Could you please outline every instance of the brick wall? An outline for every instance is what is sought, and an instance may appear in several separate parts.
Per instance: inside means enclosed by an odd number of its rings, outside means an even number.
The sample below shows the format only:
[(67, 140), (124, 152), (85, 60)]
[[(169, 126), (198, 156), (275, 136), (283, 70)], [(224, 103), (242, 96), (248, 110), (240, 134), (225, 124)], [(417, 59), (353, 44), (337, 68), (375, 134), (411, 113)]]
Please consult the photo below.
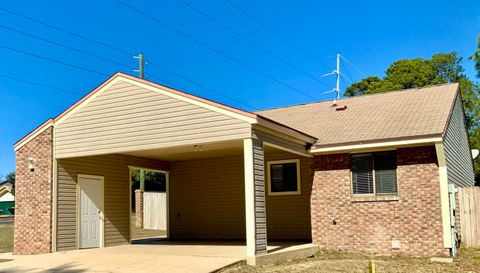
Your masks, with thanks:
[(139, 189), (136, 189), (135, 192), (135, 220), (136, 218), (135, 224), (137, 228), (143, 228), (144, 224), (143, 202), (144, 198), (144, 191)]
[[(312, 189), (311, 202), (312, 232), (313, 242), (319, 244), (321, 248), (333, 250), (361, 251), (388, 254), (402, 254), (420, 256), (447, 256), (450, 252), (443, 245), (439, 176), (435, 150), (434, 146), (403, 148), (397, 150), (397, 177), (399, 194), (395, 197), (359, 198), (351, 197), (350, 154), (338, 154), (315, 156), (314, 161), (315, 174)], [(400, 249), (392, 249), (392, 240), (400, 241)]]
[[(51, 251), (52, 190), (52, 165), (53, 151), (52, 138), (53, 130), (51, 126), (16, 152), (16, 184), (15, 207), (14, 236), (14, 254), (32, 254), (47, 253)], [(32, 172), (28, 167), (28, 159), (33, 157), (35, 169)]]

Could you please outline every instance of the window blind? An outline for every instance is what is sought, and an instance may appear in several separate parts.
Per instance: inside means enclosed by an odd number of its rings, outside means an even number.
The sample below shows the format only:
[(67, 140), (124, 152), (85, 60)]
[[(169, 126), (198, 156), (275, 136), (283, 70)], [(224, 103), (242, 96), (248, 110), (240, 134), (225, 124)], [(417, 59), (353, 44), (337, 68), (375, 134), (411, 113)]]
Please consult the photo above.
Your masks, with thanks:
[(373, 161), (371, 155), (359, 155), (355, 156), (352, 156), (352, 164), (353, 186), (353, 194), (374, 194), (373, 185), (373, 178), (372, 165)]

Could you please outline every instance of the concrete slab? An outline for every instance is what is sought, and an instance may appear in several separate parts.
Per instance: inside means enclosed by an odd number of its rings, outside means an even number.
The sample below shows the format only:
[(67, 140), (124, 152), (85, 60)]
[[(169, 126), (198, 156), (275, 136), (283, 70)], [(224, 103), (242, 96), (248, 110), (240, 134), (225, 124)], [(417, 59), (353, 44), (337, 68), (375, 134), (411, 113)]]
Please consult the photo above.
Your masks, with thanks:
[(287, 246), (282, 247), (277, 249), (273, 248), (274, 249), (269, 250), (267, 254), (254, 257), (247, 257), (247, 264), (254, 266), (262, 266), (270, 264), (274, 264), (287, 261), (303, 258), (306, 258), (315, 255), (319, 250), (319, 246), (315, 244), (309, 243), (307, 244), (303, 244)]
[(0, 272), (126, 272), (210, 272), (244, 259), (245, 253), (245, 246), (241, 244), (224, 242), (219, 243), (211, 242), (206, 243), (198, 242), (169, 242), (165, 241), (154, 244), (137, 244), (95, 249), (88, 249), (37, 255), (20, 256), (9, 253), (0, 254)]
[(444, 263), (451, 263), (453, 262), (453, 258), (449, 257), (433, 257), (429, 260), (431, 260), (431, 262)]

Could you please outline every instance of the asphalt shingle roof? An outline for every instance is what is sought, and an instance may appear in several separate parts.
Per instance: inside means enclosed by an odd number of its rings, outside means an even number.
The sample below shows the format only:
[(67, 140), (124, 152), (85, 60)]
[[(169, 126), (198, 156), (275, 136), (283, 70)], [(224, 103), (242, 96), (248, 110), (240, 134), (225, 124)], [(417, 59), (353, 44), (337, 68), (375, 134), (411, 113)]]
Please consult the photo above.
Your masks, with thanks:
[[(340, 99), (337, 107), (331, 107), (332, 101), (325, 101), (280, 108), (259, 111), (255, 113), (313, 136), (318, 139), (314, 146), (318, 147), (327, 146), (333, 146), (341, 144), (356, 144), (389, 140), (442, 135), (458, 90), (458, 84), (447, 84), (437, 86), (405, 90)], [(345, 105), (348, 107), (340, 112), (335, 108)]]

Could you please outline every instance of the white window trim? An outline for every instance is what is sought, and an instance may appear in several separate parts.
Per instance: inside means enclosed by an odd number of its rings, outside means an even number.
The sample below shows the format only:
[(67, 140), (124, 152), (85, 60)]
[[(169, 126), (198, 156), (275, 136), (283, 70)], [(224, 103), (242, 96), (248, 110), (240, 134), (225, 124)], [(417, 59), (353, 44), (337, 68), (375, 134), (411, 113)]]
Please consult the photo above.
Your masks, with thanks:
[[(372, 152), (368, 153), (354, 153), (350, 154), (350, 158), (354, 157), (358, 157), (362, 156), (369, 155), (372, 157), (372, 173), (373, 189), (373, 193), (359, 194), (355, 194), (353, 190), (353, 185), (354, 181), (353, 176), (352, 164), (350, 164), (350, 176), (351, 184), (350, 182), (351, 188), (351, 195), (354, 197), (372, 197), (399, 196), (398, 175), (398, 163), (396, 163), (397, 168), (395, 169), (396, 179), (397, 191), (396, 193), (384, 194), (377, 194), (376, 189), (375, 169), (374, 156), (375, 152)], [(387, 150), (384, 152), (396, 152), (396, 150)], [(379, 151), (377, 152), (381, 152), (383, 151)]]
[[(287, 160), (267, 161), (267, 175), (268, 191), (268, 195), (271, 196), (294, 195), (301, 195), (301, 182), (300, 177), (301, 179), (300, 170), (300, 160), (298, 159), (291, 159)], [(296, 165), (297, 177), (297, 191), (279, 192), (272, 192), (271, 189), (271, 177), (270, 170), (271, 165), (281, 164), (285, 164), (286, 163), (295, 163)]]

